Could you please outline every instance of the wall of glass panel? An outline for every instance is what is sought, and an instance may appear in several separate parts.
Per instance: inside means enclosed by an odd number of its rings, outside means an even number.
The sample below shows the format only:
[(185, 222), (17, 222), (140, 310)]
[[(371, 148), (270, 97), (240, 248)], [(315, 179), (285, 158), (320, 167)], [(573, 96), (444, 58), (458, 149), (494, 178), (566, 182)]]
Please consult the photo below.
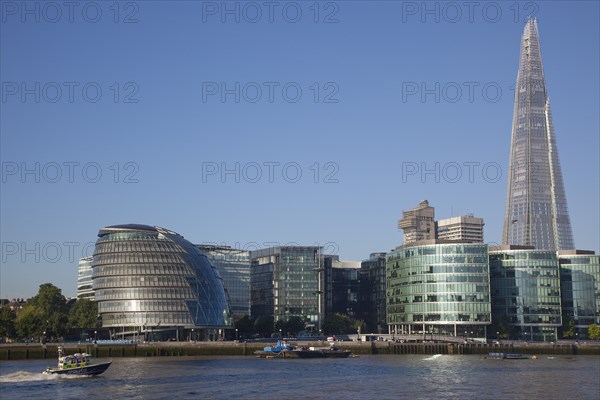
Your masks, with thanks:
[(208, 257), (211, 262), (219, 271), (223, 279), (230, 303), (232, 312), (236, 316), (250, 315), (250, 252), (246, 250), (235, 249), (227, 247), (223, 247), (208, 245), (198, 245), (197, 247)]
[(319, 275), (317, 270), (321, 263), (320, 258), (320, 248), (312, 246), (288, 246), (264, 249), (251, 252), (251, 300), (252, 316), (271, 315), (277, 320), (287, 320), (294, 315), (313, 322), (317, 322), (319, 314)]
[(512, 334), (514, 339), (545, 341), (556, 340), (556, 328), (561, 325), (561, 303), (559, 270), (556, 252), (552, 251), (528, 250), (502, 250), (489, 253), (490, 262), (492, 297), (492, 312), (493, 318), (499, 321), (506, 321), (514, 328)]
[(563, 318), (566, 321), (572, 320), (578, 329), (580, 337), (587, 337), (587, 327), (591, 324), (596, 324), (600, 325), (600, 255), (559, 255)]
[(90, 300), (94, 300), (94, 293), (92, 285), (92, 257), (86, 257), (79, 260), (78, 267), (77, 292), (77, 299), (85, 298)]
[(145, 329), (165, 329), (171, 326), (179, 328), (219, 328), (230, 327), (232, 323), (228, 304), (221, 276), (202, 253), (180, 235), (164, 229), (138, 225), (121, 225), (101, 229), (95, 248), (92, 263), (92, 283), (103, 327), (115, 328), (128, 326), (145, 327)]
[(390, 253), (386, 256), (387, 304), (387, 316), (389, 325), (415, 325), (417, 329), (425, 330), (429, 332), (448, 331), (439, 325), (465, 325), (470, 332), (473, 326), (490, 325), (491, 317), (489, 275), (487, 255), (487, 246), (483, 244), (432, 244), (426, 245), (405, 247)]

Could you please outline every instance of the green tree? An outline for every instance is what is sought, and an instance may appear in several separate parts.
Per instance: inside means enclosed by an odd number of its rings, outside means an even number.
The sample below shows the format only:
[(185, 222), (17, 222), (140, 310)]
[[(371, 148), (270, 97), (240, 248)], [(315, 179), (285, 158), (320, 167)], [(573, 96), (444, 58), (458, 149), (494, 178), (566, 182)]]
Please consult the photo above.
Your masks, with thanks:
[(588, 338), (594, 340), (600, 340), (600, 326), (599, 326), (595, 324), (591, 324), (588, 328)]
[(45, 320), (40, 309), (28, 304), (23, 307), (19, 312), (18, 316), (16, 319), (16, 333), (18, 338), (35, 338), (36, 340), (41, 338), (45, 329)]
[(353, 333), (353, 324), (352, 320), (348, 317), (344, 315), (340, 314), (330, 314), (326, 316), (323, 322), (322, 329), (325, 334), (331, 334), (333, 335), (349, 333)]
[(273, 333), (274, 325), (274, 316), (260, 316), (255, 319), (254, 325), (254, 331), (263, 337), (269, 337)]
[(71, 308), (69, 311), (69, 318), (68, 327), (73, 328), (97, 328), (97, 320), (98, 310), (97, 303), (88, 299), (79, 299)]
[(0, 307), (0, 338), (14, 338), (16, 332), (15, 327), (16, 313), (8, 307)]
[(563, 325), (563, 338), (571, 338), (575, 337), (576, 333), (576, 329), (575, 324), (573, 319), (568, 319), (565, 325)]
[(495, 339), (508, 339), (513, 336), (515, 336), (514, 328), (510, 324), (508, 316), (504, 315), (498, 317), (494, 317), (491, 325), (488, 329), (489, 336)]
[(304, 319), (298, 316), (292, 316), (285, 322), (284, 329), (287, 334), (291, 336), (297, 335), (297, 333), (305, 329), (305, 324), (306, 326)]
[(291, 316), (287, 321), (279, 320), (275, 323), (275, 332), (277, 333), (281, 332), (283, 336), (293, 336), (305, 329), (305, 324), (304, 319), (298, 316)]
[(16, 321), (18, 336), (28, 338), (39, 338), (43, 336), (43, 332), (46, 332), (46, 337), (57, 337), (63, 335), (68, 328), (67, 323), (68, 318), (67, 314), (66, 299), (62, 294), (60, 289), (49, 283), (41, 284), (37, 295), (30, 299), (24, 307), (20, 311)]
[(239, 338), (245, 338), (250, 337), (254, 332), (254, 321), (249, 315), (245, 315), (242, 317), (237, 317), (235, 320), (235, 327), (238, 331)]
[(353, 320), (353, 332), (358, 332), (360, 329), (360, 332), (367, 332), (368, 330), (367, 324), (362, 320), (358, 319), (359, 320)]

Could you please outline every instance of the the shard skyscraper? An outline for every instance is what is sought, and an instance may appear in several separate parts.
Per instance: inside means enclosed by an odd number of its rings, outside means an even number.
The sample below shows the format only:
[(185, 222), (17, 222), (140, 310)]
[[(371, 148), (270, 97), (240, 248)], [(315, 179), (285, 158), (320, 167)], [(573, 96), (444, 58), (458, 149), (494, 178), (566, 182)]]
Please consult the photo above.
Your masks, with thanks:
[(537, 25), (537, 21), (530, 19), (525, 27), (521, 42), (520, 62), (515, 89), (514, 109), (508, 178), (508, 184), (503, 235), (503, 244), (533, 246), (538, 249), (554, 250), (575, 248), (567, 205), (551, 113), (544, 75)]

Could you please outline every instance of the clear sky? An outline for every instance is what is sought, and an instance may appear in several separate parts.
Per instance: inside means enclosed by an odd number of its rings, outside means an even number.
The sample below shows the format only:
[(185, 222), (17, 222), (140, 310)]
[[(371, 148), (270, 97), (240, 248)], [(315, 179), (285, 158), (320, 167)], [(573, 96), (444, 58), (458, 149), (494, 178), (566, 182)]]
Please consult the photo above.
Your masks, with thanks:
[(319, 245), (347, 260), (363, 260), (372, 252), (389, 250), (403, 241), (396, 225), (401, 213), (428, 198), (438, 219), (472, 213), (485, 219), (485, 242), (497, 243), (501, 240), (513, 106), (513, 88), (517, 73), (520, 39), (528, 14), (538, 19), (544, 66), (576, 247), (599, 251), (599, 3), (595, 1), (483, 2), (315, 1), (226, 2), (166, 1), (102, 2), (1, 2), (1, 7), (0, 69), (2, 86), (0, 119), (2, 172), (0, 298), (32, 297), (41, 283), (53, 282), (69, 297), (76, 294), (77, 258), (91, 254), (98, 230), (106, 225), (136, 223), (161, 226), (176, 231), (194, 243), (215, 243), (250, 248), (289, 243)]

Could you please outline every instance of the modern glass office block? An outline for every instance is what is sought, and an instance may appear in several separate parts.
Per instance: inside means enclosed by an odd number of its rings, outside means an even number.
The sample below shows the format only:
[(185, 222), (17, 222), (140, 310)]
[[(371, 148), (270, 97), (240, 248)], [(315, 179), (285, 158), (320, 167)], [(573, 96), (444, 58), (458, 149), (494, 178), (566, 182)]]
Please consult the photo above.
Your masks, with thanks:
[(213, 265), (217, 268), (223, 280), (233, 315), (240, 317), (246, 315), (250, 315), (250, 252), (247, 250), (237, 249), (226, 246), (206, 245), (196, 245), (209, 259)]
[(500, 248), (490, 250), (489, 254), (491, 278), (492, 300), (492, 317), (494, 324), (494, 329), (500, 329), (501, 336), (513, 339), (543, 341), (553, 341), (557, 339), (557, 329), (562, 324), (561, 311), (560, 281), (558, 259), (555, 251), (548, 251), (518, 248), (514, 246), (504, 246)]
[(92, 286), (92, 257), (84, 257), (79, 260), (78, 268), (77, 291), (77, 299), (81, 299), (85, 298), (90, 300), (94, 300), (94, 292)]
[(580, 338), (586, 338), (588, 325), (595, 324), (600, 325), (600, 255), (593, 254), (593, 252), (576, 250), (577, 251), (560, 251), (558, 258), (560, 269), (562, 303), (563, 323), (567, 325), (572, 321)]
[(322, 248), (315, 246), (281, 246), (251, 251), (251, 312), (253, 317), (264, 316), (273, 316), (276, 321), (286, 321), (293, 316), (298, 317), (317, 326), (319, 319), (322, 300), (322, 294), (320, 273), (322, 272)]
[(412, 245), (402, 246), (387, 254), (386, 270), (387, 288), (387, 317), (390, 333), (401, 334), (437, 334), (472, 337), (486, 337), (486, 327), (491, 320), (489, 273), (486, 244), (445, 242), (433, 240)]

